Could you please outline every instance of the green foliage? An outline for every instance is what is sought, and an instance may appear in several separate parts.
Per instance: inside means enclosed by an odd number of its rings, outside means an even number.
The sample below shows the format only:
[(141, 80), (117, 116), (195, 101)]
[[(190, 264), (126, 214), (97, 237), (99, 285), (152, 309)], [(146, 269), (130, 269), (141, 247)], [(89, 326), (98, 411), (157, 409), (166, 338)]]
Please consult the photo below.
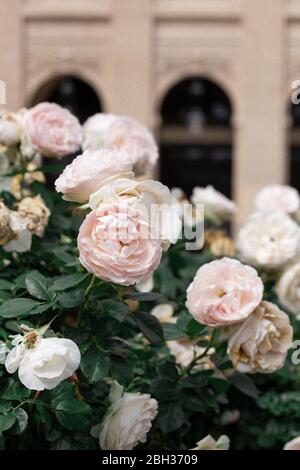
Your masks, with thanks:
[[(139, 293), (133, 288), (128, 290), (102, 281), (85, 272), (80, 264), (75, 240), (82, 217), (73, 215), (70, 205), (62, 200), (60, 196), (35, 182), (31, 187), (33, 192), (41, 194), (52, 212), (45, 238), (39, 239), (34, 237), (32, 250), (27, 253), (12, 254), (0, 251), (1, 278), (0, 283), (0, 339), (10, 344), (10, 335), (17, 334), (22, 323), (36, 327), (52, 322), (50, 334), (72, 339), (80, 348), (82, 359), (76, 377), (60, 383), (55, 389), (37, 395), (20, 384), (17, 374), (8, 374), (4, 365), (0, 365), (0, 446), (10, 449), (37, 449), (82, 450), (99, 448), (98, 440), (90, 436), (90, 427), (101, 422), (108, 407), (109, 383), (115, 379), (129, 392), (150, 393), (159, 403), (158, 415), (147, 437), (147, 443), (139, 445), (148, 449), (189, 449), (209, 433), (215, 436), (226, 434), (230, 436), (233, 448), (281, 448), (288, 439), (300, 434), (299, 366), (293, 366), (289, 359), (284, 369), (269, 376), (251, 376), (232, 372), (231, 364), (226, 353), (226, 345), (216, 333), (192, 319), (185, 306), (186, 290), (199, 267), (213, 259), (211, 251), (185, 252), (180, 242), (167, 252), (154, 276), (155, 285), (153, 293)], [(204, 349), (202, 357), (195, 357), (187, 367), (176, 363), (166, 342), (181, 339), (191, 341)], [(166, 302), (174, 306), (177, 323), (161, 323), (150, 313), (153, 306)], [(277, 302), (273, 282), (267, 285), (265, 297)], [(215, 353), (209, 359), (218, 372), (207, 370), (207, 354), (212, 347)], [(136, 311), (130, 310), (130, 300), (138, 303)]]

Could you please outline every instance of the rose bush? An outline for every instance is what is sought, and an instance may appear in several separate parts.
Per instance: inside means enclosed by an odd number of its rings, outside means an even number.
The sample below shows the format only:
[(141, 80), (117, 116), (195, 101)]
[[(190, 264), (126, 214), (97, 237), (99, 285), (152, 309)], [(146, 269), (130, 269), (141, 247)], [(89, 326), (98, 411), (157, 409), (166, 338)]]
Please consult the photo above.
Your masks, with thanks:
[[(178, 229), (179, 211), (167, 187), (153, 181), (139, 182), (133, 178), (131, 154), (101, 147), (84, 153), (63, 171), (56, 185), (58, 193), (47, 187), (35, 175), (52, 169), (32, 161), (38, 150), (25, 140), (22, 118), (20, 140), (9, 145), (2, 142), (0, 157), (1, 183), (0, 231), (2, 244), (0, 255), (1, 276), (0, 281), (0, 447), (8, 449), (172, 449), (221, 450), (229, 448), (283, 448), (287, 441), (299, 437), (299, 365), (292, 363), (291, 333), (297, 339), (300, 333), (296, 315), (288, 316), (277, 295), (280, 279), (288, 269), (285, 244), (274, 269), (272, 237), (264, 238), (264, 232), (255, 227), (258, 247), (265, 246), (266, 254), (259, 251), (264, 267), (258, 271), (241, 261), (229, 236), (213, 224), (221, 222), (219, 205), (211, 205), (205, 213), (210, 225), (204, 236), (204, 247), (196, 251), (186, 251)], [(161, 225), (144, 210), (154, 203), (172, 215), (177, 228), (176, 236), (170, 237), (169, 224)], [(297, 222), (286, 223), (289, 241), (294, 240)], [(154, 237), (142, 237), (141, 227), (145, 227)], [(231, 218), (232, 210), (225, 214), (222, 208), (222, 218)], [(278, 229), (280, 246), (285, 234)], [(246, 365), (251, 374), (245, 373), (240, 364)], [(45, 142), (50, 139), (45, 125)], [(292, 260), (296, 263), (297, 248)], [(266, 423), (263, 430), (258, 422)]]

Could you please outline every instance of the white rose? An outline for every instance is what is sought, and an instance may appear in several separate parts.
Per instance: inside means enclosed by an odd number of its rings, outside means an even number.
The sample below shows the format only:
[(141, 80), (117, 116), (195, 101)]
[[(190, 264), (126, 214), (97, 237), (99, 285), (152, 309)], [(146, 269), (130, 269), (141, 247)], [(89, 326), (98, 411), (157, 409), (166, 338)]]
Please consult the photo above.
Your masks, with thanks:
[(271, 373), (281, 368), (284, 364), (289, 349), (292, 345), (293, 337), (293, 331), (287, 314), (283, 312), (274, 304), (263, 300), (253, 313), (240, 324), (229, 328), (228, 333), (228, 353), (235, 368), (239, 371), (245, 373), (250, 372)]
[(29, 251), (31, 250), (32, 235), (28, 228), (27, 229), (28, 224), (28, 220), (21, 217), (19, 213), (15, 211), (9, 211), (9, 223), (10, 227), (14, 234), (14, 238), (4, 245), (3, 244), (3, 249), (8, 252), (17, 252), (21, 253)]
[(0, 114), (0, 143), (6, 145), (13, 145), (18, 143), (20, 139), (20, 135), (21, 129), (17, 116), (13, 113), (6, 111), (2, 111)]
[(192, 450), (220, 450), (224, 451), (225, 450), (229, 450), (230, 442), (228, 436), (224, 435), (220, 436), (220, 438), (216, 441), (211, 435), (207, 435), (207, 436), (198, 442), (195, 448), (191, 449)]
[(236, 212), (236, 206), (234, 202), (229, 199), (221, 193), (214, 189), (214, 187), (209, 185), (205, 188), (201, 187), (195, 187), (191, 196), (191, 200), (195, 205), (199, 204), (203, 204), (205, 206), (205, 210), (209, 213), (211, 213), (219, 217), (223, 220), (230, 219), (232, 215)]
[(300, 450), (300, 436), (297, 437), (287, 442), (284, 447), (283, 450)]
[[(102, 450), (132, 450), (137, 444), (146, 442), (146, 434), (150, 431), (153, 421), (156, 416), (158, 407), (158, 402), (148, 394), (134, 393), (123, 393), (123, 388), (114, 382), (110, 395), (111, 405), (101, 425), (101, 430), (99, 438), (100, 446)], [(95, 427), (92, 433), (95, 437), (98, 433), (98, 427)]]
[[(175, 358), (177, 364), (185, 368), (189, 366), (193, 360), (200, 356), (205, 350), (205, 348), (196, 345), (193, 341), (188, 338), (182, 339), (169, 341), (166, 343), (171, 353)], [(212, 347), (203, 358), (197, 363), (196, 368), (198, 370), (211, 369), (213, 365), (208, 356), (215, 351)]]
[(152, 291), (154, 287), (154, 280), (153, 275), (150, 275), (140, 282), (135, 285), (136, 290), (139, 292), (143, 293), (147, 293)]
[(83, 126), (83, 134), (84, 136), (82, 146), (83, 151), (87, 149), (96, 150), (102, 147), (106, 146), (107, 133), (110, 126), (115, 120), (116, 116), (112, 114), (97, 113), (86, 120)]
[(0, 340), (0, 364), (4, 364), (6, 359), (7, 354), (9, 351), (8, 347), (7, 347), (5, 342)]
[(156, 226), (164, 249), (167, 249), (171, 243), (176, 243), (179, 237), (181, 229), (180, 212), (180, 208), (174, 197), (172, 196), (168, 187), (157, 181), (149, 180), (139, 182), (128, 178), (121, 178), (110, 181), (103, 185), (89, 197), (89, 205), (92, 210), (96, 209), (102, 204), (128, 204), (145, 213), (151, 221), (151, 224)]
[(296, 212), (300, 209), (300, 199), (299, 194), (297, 190), (289, 186), (285, 185), (275, 185), (277, 184), (264, 187), (257, 195), (255, 203), (257, 210), (265, 212), (268, 211), (282, 211), (287, 213), (292, 214)]
[(162, 323), (176, 323), (176, 317), (174, 317), (174, 307), (170, 304), (166, 303), (162, 303), (157, 305), (149, 312), (153, 315)]
[(31, 390), (50, 390), (56, 387), (61, 381), (70, 377), (79, 366), (80, 360), (80, 352), (76, 344), (71, 339), (57, 338), (43, 338), (37, 330), (30, 330), (23, 336), (19, 335), (13, 340), (14, 347), (6, 357), (5, 366), (8, 372), (13, 374), (18, 368), (18, 375), (21, 382), (24, 386)]
[(300, 263), (298, 263), (290, 266), (283, 272), (277, 284), (276, 288), (276, 292), (282, 305), (288, 309), (292, 312), (296, 314), (300, 314)]
[(237, 247), (244, 260), (258, 267), (273, 269), (278, 268), (293, 258), (296, 254), (299, 248), (300, 232), (298, 225), (284, 212), (270, 212), (268, 213), (256, 212), (249, 217), (244, 225), (240, 230), (238, 234)]
[(170, 191), (172, 195), (178, 202), (182, 202), (182, 201), (186, 200), (186, 196), (184, 192), (181, 188), (177, 187), (174, 187), (170, 189)]

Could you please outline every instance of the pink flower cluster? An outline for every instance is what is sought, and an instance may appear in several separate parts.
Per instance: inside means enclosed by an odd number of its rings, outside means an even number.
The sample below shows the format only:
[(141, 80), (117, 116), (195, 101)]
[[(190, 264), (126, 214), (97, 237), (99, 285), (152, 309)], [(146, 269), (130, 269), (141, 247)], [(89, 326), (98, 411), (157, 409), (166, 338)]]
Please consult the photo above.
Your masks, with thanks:
[[(168, 188), (157, 182), (150, 180), (144, 184), (135, 183), (133, 169), (142, 147), (145, 151), (142, 155), (147, 155), (147, 146), (152, 139), (144, 142), (131, 118), (113, 119), (114, 126), (109, 128), (110, 140), (115, 143), (107, 148), (101, 144), (85, 146), (87, 149), (66, 167), (55, 183), (56, 191), (63, 193), (63, 198), (70, 201), (86, 204), (85, 208), (93, 209), (86, 217), (79, 231), (78, 242), (80, 261), (87, 270), (103, 280), (126, 286), (136, 284), (153, 273), (160, 263), (163, 249), (176, 241), (178, 237), (170, 237), (172, 232), (166, 222), (178, 218), (176, 210), (173, 218), (164, 216), (164, 229), (159, 231), (148, 213), (149, 206), (162, 207), (171, 213), (173, 210), (172, 205), (175, 201)], [(105, 118), (101, 115), (101, 121), (106, 120), (110, 121), (110, 115)], [(100, 123), (98, 118), (96, 125)]]
[(245, 265), (234, 259), (223, 258), (204, 265), (199, 269), (192, 283), (188, 288), (186, 306), (195, 319), (200, 322), (212, 327), (225, 327), (223, 337), (227, 339), (227, 352), (234, 368), (241, 372), (264, 373), (270, 373), (284, 366), (288, 350), (292, 347), (293, 337), (293, 331), (287, 314), (279, 309), (277, 305), (263, 300), (263, 284), (255, 269)]

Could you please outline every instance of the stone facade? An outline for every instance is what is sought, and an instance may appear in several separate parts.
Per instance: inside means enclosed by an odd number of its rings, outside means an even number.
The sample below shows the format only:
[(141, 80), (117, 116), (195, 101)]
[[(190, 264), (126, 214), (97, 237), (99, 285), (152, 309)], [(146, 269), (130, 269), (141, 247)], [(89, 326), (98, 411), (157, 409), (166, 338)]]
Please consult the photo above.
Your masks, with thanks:
[(0, 0), (0, 79), (6, 83), (6, 106), (12, 109), (31, 104), (35, 94), (53, 78), (69, 74), (79, 77), (91, 85), (100, 97), (105, 111), (133, 115), (156, 131), (160, 125), (160, 105), (169, 88), (186, 77), (197, 76), (208, 78), (218, 84), (229, 96), (234, 111), (232, 120), (233, 138), (233, 194), (240, 207), (238, 223), (253, 209), (253, 196), (264, 184), (288, 182), (289, 111), (291, 106), (291, 83), (300, 78), (300, 0)]

